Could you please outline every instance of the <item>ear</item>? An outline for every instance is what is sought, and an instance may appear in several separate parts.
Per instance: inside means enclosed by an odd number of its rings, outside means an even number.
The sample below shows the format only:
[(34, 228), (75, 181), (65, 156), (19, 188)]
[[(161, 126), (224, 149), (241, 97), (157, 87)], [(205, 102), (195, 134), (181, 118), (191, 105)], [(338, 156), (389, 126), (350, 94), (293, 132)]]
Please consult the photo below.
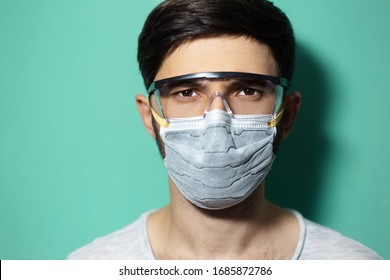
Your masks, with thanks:
[(298, 92), (293, 92), (285, 97), (285, 106), (280, 128), (280, 135), (282, 139), (286, 138), (290, 132), (297, 115), (300, 108), (301, 102), (301, 94)]
[(150, 107), (149, 101), (145, 96), (141, 94), (137, 94), (136, 97), (136, 104), (143, 123), (146, 129), (150, 135), (154, 138), (155, 138), (155, 134), (153, 129), (152, 120), (151, 108)]

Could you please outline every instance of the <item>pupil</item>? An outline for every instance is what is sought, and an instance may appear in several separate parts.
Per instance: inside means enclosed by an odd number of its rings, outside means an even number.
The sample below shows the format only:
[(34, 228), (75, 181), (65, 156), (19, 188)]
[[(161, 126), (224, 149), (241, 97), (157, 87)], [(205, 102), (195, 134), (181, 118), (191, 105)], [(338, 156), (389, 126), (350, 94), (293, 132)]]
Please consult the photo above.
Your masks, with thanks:
[(192, 96), (192, 91), (190, 90), (186, 90), (182, 92), (182, 94), (184, 97), (188, 97)]
[(254, 90), (252, 89), (247, 88), (247, 89), (244, 90), (244, 93), (247, 95), (253, 95), (254, 94)]

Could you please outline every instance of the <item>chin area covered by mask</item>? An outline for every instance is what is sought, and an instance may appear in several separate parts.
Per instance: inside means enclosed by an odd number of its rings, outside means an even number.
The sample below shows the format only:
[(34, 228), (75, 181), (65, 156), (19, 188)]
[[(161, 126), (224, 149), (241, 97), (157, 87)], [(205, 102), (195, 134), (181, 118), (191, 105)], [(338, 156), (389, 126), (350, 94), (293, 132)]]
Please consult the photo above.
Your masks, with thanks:
[(206, 209), (224, 209), (242, 202), (258, 187), (270, 170), (274, 159), (273, 144), (276, 134), (276, 127), (268, 125), (273, 115), (236, 115), (232, 116), (225, 111), (213, 110), (204, 117), (169, 119), (169, 127), (160, 126), (160, 135), (164, 144), (165, 154), (165, 165), (171, 178), (182, 195), (196, 206)]

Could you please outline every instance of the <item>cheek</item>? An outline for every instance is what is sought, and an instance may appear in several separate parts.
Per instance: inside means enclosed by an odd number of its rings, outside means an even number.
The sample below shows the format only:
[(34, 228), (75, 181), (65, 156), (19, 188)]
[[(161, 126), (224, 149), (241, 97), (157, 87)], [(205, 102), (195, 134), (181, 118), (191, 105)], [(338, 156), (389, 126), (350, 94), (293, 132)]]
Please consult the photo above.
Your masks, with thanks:
[(156, 143), (157, 143), (160, 154), (164, 160), (165, 157), (165, 150), (163, 141), (159, 133), (159, 126), (156, 121), (152, 117), (152, 124), (155, 137)]

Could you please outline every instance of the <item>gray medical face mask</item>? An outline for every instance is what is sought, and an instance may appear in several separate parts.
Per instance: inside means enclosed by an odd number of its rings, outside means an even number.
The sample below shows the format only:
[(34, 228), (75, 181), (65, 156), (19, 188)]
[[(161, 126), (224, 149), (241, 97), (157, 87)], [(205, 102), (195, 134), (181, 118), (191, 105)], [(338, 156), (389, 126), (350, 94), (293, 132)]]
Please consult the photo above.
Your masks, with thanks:
[(160, 126), (160, 134), (165, 146), (165, 165), (171, 178), (183, 196), (197, 206), (206, 209), (222, 209), (230, 207), (243, 201), (258, 187), (270, 170), (274, 159), (272, 143), (276, 135), (276, 127), (268, 127), (268, 123), (271, 119), (271, 115), (259, 115), (231, 116), (226, 111), (213, 110), (204, 117), (169, 119), (169, 127)]

